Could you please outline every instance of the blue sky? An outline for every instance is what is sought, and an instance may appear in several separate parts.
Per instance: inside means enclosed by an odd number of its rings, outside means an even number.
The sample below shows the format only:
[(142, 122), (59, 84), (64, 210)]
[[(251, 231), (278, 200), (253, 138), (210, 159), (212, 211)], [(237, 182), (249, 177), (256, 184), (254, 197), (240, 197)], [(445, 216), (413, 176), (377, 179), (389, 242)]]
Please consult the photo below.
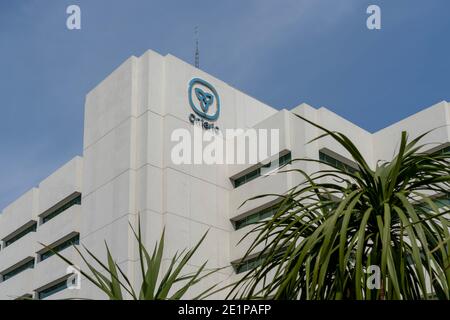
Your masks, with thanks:
[[(277, 108), (291, 108), (305, 101), (316, 107), (325, 106), (369, 131), (375, 131), (442, 100), (450, 100), (450, 2), (446, 0), (390, 0), (386, 1), (344, 0), (224, 0), (211, 1), (93, 0), (67, 1), (61, 0), (0, 0), (0, 196), (0, 209), (25, 192), (73, 157), (82, 153), (84, 95), (129, 56), (140, 55), (150, 48), (163, 54), (170, 53), (192, 63), (194, 46), (193, 26), (198, 25), (200, 30), (201, 68), (241, 90)], [(366, 9), (370, 3), (380, 5), (382, 12), (382, 30), (370, 32), (366, 27)], [(82, 12), (82, 31), (66, 30), (66, 7), (71, 4), (80, 5)]]

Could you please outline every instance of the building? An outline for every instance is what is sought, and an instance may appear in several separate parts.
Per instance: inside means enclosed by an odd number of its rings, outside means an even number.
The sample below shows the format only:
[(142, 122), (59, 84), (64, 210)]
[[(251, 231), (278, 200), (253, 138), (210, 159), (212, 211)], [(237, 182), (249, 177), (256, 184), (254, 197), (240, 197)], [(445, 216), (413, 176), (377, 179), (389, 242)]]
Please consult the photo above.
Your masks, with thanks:
[[(177, 250), (193, 246), (208, 228), (209, 234), (192, 261), (192, 269), (208, 260), (208, 267), (230, 266), (203, 283), (204, 288), (220, 280), (225, 284), (252, 266), (255, 261), (232, 268), (229, 264), (240, 259), (246, 251), (246, 243), (235, 246), (249, 228), (248, 223), (270, 214), (270, 206), (276, 199), (261, 199), (241, 205), (247, 198), (264, 193), (282, 193), (301, 181), (298, 175), (287, 173), (260, 177), (261, 165), (235, 164), (174, 164), (171, 155), (175, 142), (170, 138), (175, 129), (183, 128), (192, 133), (195, 127), (191, 122), (202, 123), (204, 130), (245, 128), (279, 129), (279, 150), (269, 160), (286, 160), (303, 157), (320, 158), (338, 165), (354, 166), (348, 154), (328, 138), (307, 144), (319, 131), (294, 115), (299, 114), (328, 128), (340, 131), (352, 138), (372, 167), (380, 159), (390, 160), (398, 144), (401, 131), (407, 130), (412, 137), (432, 128), (441, 127), (427, 136), (424, 142), (433, 142), (437, 149), (450, 146), (450, 127), (442, 127), (450, 124), (450, 105), (444, 101), (375, 133), (368, 132), (324, 108), (316, 109), (304, 103), (291, 110), (277, 110), (262, 103), (204, 72), (170, 55), (162, 56), (151, 50), (139, 57), (131, 57), (86, 96), (83, 156), (77, 156), (3, 210), (0, 216), (0, 299), (13, 299), (25, 296), (41, 299), (59, 299), (75, 297), (106, 298), (83, 278), (80, 290), (66, 290), (67, 264), (40, 245), (49, 245), (73, 261), (81, 263), (72, 245), (81, 243), (98, 255), (105, 257), (105, 239), (119, 264), (131, 279), (137, 282), (140, 273), (136, 245), (129, 223), (136, 226), (138, 212), (141, 218), (145, 242), (151, 247), (160, 237), (164, 226), (166, 233), (166, 258), (170, 259)], [(297, 163), (308, 172), (314, 172), (322, 166), (316, 163)]]

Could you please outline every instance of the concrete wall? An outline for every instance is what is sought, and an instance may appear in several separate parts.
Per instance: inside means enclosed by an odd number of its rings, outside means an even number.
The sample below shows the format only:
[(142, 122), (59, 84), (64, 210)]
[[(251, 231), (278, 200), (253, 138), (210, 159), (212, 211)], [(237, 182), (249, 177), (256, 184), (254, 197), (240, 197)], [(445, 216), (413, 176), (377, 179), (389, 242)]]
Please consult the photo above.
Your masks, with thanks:
[[(58, 277), (65, 276), (67, 265), (54, 256), (41, 263), (37, 260), (38, 254), (44, 248), (42, 244), (49, 245), (80, 229), (80, 218), (81, 206), (74, 206), (47, 222), (43, 224), (40, 215), (46, 212), (56, 204), (71, 195), (82, 192), (82, 175), (83, 165), (82, 158), (75, 157), (40, 183), (38, 187), (32, 189), (3, 210), (0, 216), (0, 239), (10, 236), (32, 221), (37, 224), (36, 232), (29, 233), (15, 242), (6, 247), (3, 242), (0, 254), (0, 274), (27, 259), (35, 259), (34, 269), (29, 269), (7, 280), (0, 283), (0, 299), (13, 299), (38, 289), (47, 280), (54, 280)], [(43, 265), (58, 265), (59, 267), (48, 268)]]

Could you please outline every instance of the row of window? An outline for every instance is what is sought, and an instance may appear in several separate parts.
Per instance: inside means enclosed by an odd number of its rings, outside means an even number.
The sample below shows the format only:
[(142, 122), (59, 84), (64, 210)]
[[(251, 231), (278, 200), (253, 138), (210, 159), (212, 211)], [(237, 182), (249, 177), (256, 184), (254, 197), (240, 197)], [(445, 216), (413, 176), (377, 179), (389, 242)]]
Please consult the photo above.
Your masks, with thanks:
[(328, 164), (333, 167), (337, 169), (343, 170), (353, 174), (359, 171), (355, 168), (338, 160), (335, 158), (321, 151), (319, 151), (319, 160)]
[[(276, 205), (261, 210), (236, 221), (234, 221), (234, 225), (236, 230), (240, 229), (272, 216), (276, 213), (278, 208)], [(270, 168), (275, 162), (271, 162), (258, 168), (236, 179), (232, 180), (234, 187), (236, 188), (250, 181), (255, 179), (261, 175), (261, 168)], [(278, 158), (278, 167), (281, 167), (291, 162), (292, 158), (291, 152), (289, 152)]]
[[(432, 197), (432, 199), (431, 199), (438, 209), (445, 207), (449, 207), (450, 205), (450, 192), (446, 193), (437, 195), (439, 196)], [(420, 202), (420, 205), (425, 207), (431, 209), (426, 202)]]
[(234, 222), (235, 229), (237, 230), (245, 227), (249, 225), (254, 224), (260, 221), (270, 217), (277, 213), (278, 208), (278, 204), (273, 206), (269, 207), (261, 210)]
[[(338, 169), (344, 170), (352, 174), (357, 172), (359, 170), (354, 167), (347, 164), (321, 151), (319, 151), (319, 159), (324, 162)], [(450, 146), (440, 149), (439, 153), (445, 154), (450, 153)]]
[(72, 237), (58, 245), (53, 247), (52, 250), (48, 250), (41, 254), (40, 255), (40, 261), (43, 261), (49, 258), (55, 254), (55, 252), (60, 252), (67, 248), (72, 246), (75, 245), (79, 245), (79, 234), (76, 234), (76, 235)]
[(449, 154), (450, 152), (450, 146), (446, 147), (445, 147), (438, 151), (442, 154)]
[[(234, 222), (235, 228), (237, 230), (275, 215), (278, 209), (278, 205), (275, 205), (259, 211)], [(354, 173), (358, 171), (357, 169), (321, 151), (319, 151), (319, 159), (324, 162), (338, 169), (345, 170), (351, 173)], [(255, 257), (234, 265), (235, 267), (236, 273), (240, 273), (248, 271), (255, 268), (261, 264), (263, 259), (262, 257)], [(450, 206), (450, 193), (439, 196), (435, 201), (438, 207)], [(238, 179), (243, 179), (242, 184), (253, 179), (258, 176), (258, 171), (255, 170)], [(450, 145), (440, 150), (441, 154), (450, 153)], [(287, 164), (291, 160), (289, 152), (285, 159)], [(242, 182), (235, 179), (235, 188), (238, 186), (236, 182)], [(280, 167), (282, 161), (280, 157)]]
[[(244, 218), (234, 222), (235, 228), (237, 230), (242, 228), (248, 225), (253, 224), (264, 219), (269, 217), (275, 214), (277, 209), (275, 205), (245, 217)], [(319, 150), (319, 159), (324, 162), (338, 169), (345, 170), (351, 173), (357, 172), (358, 170), (352, 166), (348, 165), (325, 153)], [(261, 167), (250, 172), (245, 175), (234, 180), (234, 186), (237, 187), (256, 178), (260, 176), (261, 171)], [(279, 158), (279, 165), (281, 166), (291, 161), (291, 154), (290, 152)], [(441, 206), (445, 206), (449, 205), (450, 200), (448, 196), (439, 198), (439, 203)], [(442, 153), (446, 153), (450, 152), (450, 147), (446, 147), (441, 150)]]
[(35, 259), (33, 258), (26, 262), (25, 262), (12, 270), (2, 275), (2, 281), (5, 281), (26, 270), (32, 268), (34, 268), (35, 263)]
[(257, 256), (256, 257), (248, 259), (242, 262), (237, 263), (234, 265), (235, 271), (237, 274), (241, 273), (254, 269), (259, 266), (263, 262), (264, 258), (265, 257)]
[(68, 286), (67, 279), (63, 279), (55, 284), (43, 290), (37, 292), (37, 298), (40, 300), (44, 299), (48, 297), (64, 290), (68, 288)]
[[(81, 205), (81, 194), (79, 194), (74, 198), (67, 202), (63, 202), (62, 206), (59, 206), (52, 210), (42, 218), (42, 224), (43, 224), (54, 218), (60, 214), (64, 212), (71, 207), (75, 205)], [(5, 248), (32, 232), (36, 232), (37, 228), (37, 222), (33, 222), (30, 226), (25, 229), (12, 237), (8, 238), (4, 241), (4, 248)]]
[[(53, 246), (51, 250), (49, 249), (38, 255), (38, 263), (47, 259), (53, 255), (57, 252), (60, 252), (69, 247), (79, 244), (79, 234), (77, 234), (57, 245)], [(8, 272), (1, 275), (1, 281), (5, 281), (11, 278), (28, 269), (34, 268), (35, 264), (35, 259), (33, 258), (26, 261), (21, 264)]]
[[(264, 165), (263, 165), (240, 177), (235, 179), (232, 179), (232, 182), (235, 188), (236, 188), (261, 176), (261, 168), (269, 168), (275, 163), (274, 161)], [(283, 165), (288, 164), (291, 160), (291, 152), (288, 152), (288, 153), (278, 158), (278, 167), (282, 167)]]
[[(51, 210), (43, 216), (40, 225), (44, 224), (53, 219), (75, 205), (81, 205), (81, 194), (77, 193), (68, 197), (68, 201), (62, 201), (61, 204)], [(37, 263), (46, 260), (55, 254), (55, 252), (60, 252), (69, 247), (79, 244), (79, 234), (77, 234), (55, 246), (50, 250), (46, 250), (38, 255)], [(0, 275), (0, 281), (6, 281), (26, 270), (33, 269), (36, 263), (36, 258), (31, 258), (8, 272)], [(67, 280), (63, 279), (55, 284), (38, 292), (36, 296), (39, 299), (43, 299), (67, 288)], [(33, 223), (15, 235), (4, 240), (4, 246), (5, 248), (9, 246), (24, 237), (29, 233), (37, 231), (38, 223), (33, 220)], [(32, 295), (28, 294), (22, 297), (28, 299), (32, 298)]]
[(28, 233), (32, 232), (36, 232), (37, 227), (37, 223), (35, 222), (33, 222), (31, 226), (28, 227), (14, 236), (10, 238), (4, 242), (4, 246), (7, 247), (13, 243), (27, 235)]
[[(48, 297), (64, 290), (68, 288), (68, 278), (64, 278), (64, 279), (58, 281), (54, 284), (42, 290), (36, 291), (36, 297), (38, 300), (42, 300)], [(31, 300), (33, 299), (33, 295), (31, 294), (25, 294), (15, 299), (18, 300)]]
[[(245, 217), (244, 218), (234, 222), (235, 229), (237, 230), (267, 218), (274, 215), (277, 210), (277, 206), (272, 206)], [(355, 173), (357, 169), (342, 162), (320, 151), (319, 154), (319, 158), (320, 160), (329, 164), (334, 167), (341, 169), (346, 170), (351, 173)], [(260, 167), (238, 178), (233, 181), (235, 188), (252, 180), (260, 176), (261, 174), (261, 167)], [(291, 152), (290, 152), (279, 158), (279, 165), (280, 167), (290, 162), (291, 160)], [(270, 164), (266, 165), (270, 167)]]
[[(234, 222), (235, 229), (237, 230), (275, 215), (279, 207), (279, 203), (275, 205), (266, 208), (254, 213)], [(333, 157), (321, 151), (319, 153), (319, 159), (336, 168), (348, 171), (348, 172), (353, 173), (357, 172), (357, 169), (340, 161)], [(258, 256), (245, 260), (245, 261), (234, 264), (235, 271), (239, 274), (253, 269), (259, 266), (265, 257)], [(234, 186), (237, 187), (260, 176), (260, 168), (258, 168), (237, 179), (234, 180)], [(291, 162), (291, 152), (279, 158), (280, 167), (285, 164)]]
[(44, 216), (42, 220), (42, 224), (46, 223), (71, 207), (75, 205), (81, 205), (81, 194), (80, 194), (72, 200), (55, 209), (48, 214)]
[(447, 194), (442, 196), (434, 200), (438, 208), (449, 207), (450, 205), (450, 193)]
[[(350, 173), (355, 173), (359, 170), (353, 166), (349, 165), (322, 151), (319, 151), (319, 159), (324, 162), (338, 169), (344, 170)], [(246, 183), (255, 179), (261, 175), (261, 167), (269, 167), (273, 163), (269, 163), (269, 164), (259, 167), (244, 175), (240, 177), (232, 180), (235, 188)], [(291, 161), (291, 151), (278, 159), (279, 163), (279, 167), (283, 166)], [(440, 150), (441, 154), (450, 153), (450, 145)]]

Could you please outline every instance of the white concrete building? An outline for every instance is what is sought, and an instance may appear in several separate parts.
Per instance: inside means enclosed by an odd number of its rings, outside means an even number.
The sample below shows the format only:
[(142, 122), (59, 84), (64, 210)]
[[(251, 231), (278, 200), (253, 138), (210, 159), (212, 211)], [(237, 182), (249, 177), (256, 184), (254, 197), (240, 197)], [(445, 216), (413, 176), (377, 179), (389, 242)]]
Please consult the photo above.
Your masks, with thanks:
[[(25, 295), (39, 299), (59, 299), (73, 297), (106, 298), (83, 278), (80, 290), (66, 290), (66, 263), (46, 251), (40, 243), (50, 245), (75, 262), (81, 262), (71, 244), (80, 242), (99, 256), (105, 257), (105, 239), (119, 264), (133, 281), (139, 283), (139, 267), (136, 243), (128, 224), (137, 225), (137, 213), (140, 213), (145, 240), (150, 249), (158, 241), (164, 226), (166, 230), (166, 257), (170, 259), (176, 251), (196, 244), (206, 230), (210, 230), (205, 241), (191, 262), (194, 269), (208, 259), (210, 267), (224, 267), (241, 258), (246, 250), (246, 243), (236, 246), (237, 241), (250, 229), (245, 223), (258, 218), (257, 214), (270, 206), (271, 199), (262, 199), (239, 206), (251, 196), (266, 193), (282, 193), (299, 182), (300, 177), (292, 173), (260, 177), (258, 171), (260, 165), (216, 165), (174, 164), (170, 153), (176, 142), (170, 141), (173, 129), (184, 128), (192, 133), (194, 127), (190, 120), (201, 118), (221, 130), (239, 128), (276, 128), (280, 130), (279, 156), (284, 160), (301, 157), (322, 158), (353, 166), (348, 154), (328, 138), (307, 144), (309, 140), (319, 135), (320, 131), (295, 116), (295, 112), (330, 129), (341, 131), (352, 138), (372, 166), (379, 159), (390, 160), (396, 149), (402, 130), (407, 130), (412, 137), (432, 128), (441, 127), (426, 137), (425, 142), (433, 142), (437, 148), (449, 147), (450, 127), (442, 127), (450, 124), (450, 104), (444, 101), (375, 133), (368, 132), (324, 108), (316, 109), (304, 103), (291, 110), (277, 110), (247, 95), (204, 72), (170, 55), (162, 56), (150, 50), (140, 57), (131, 57), (86, 96), (83, 156), (77, 156), (3, 210), (0, 216), (0, 299), (14, 299)], [(207, 107), (194, 111), (189, 102), (192, 79), (202, 79), (212, 85), (202, 85), (220, 105), (214, 105), (214, 114), (208, 114), (210, 105), (206, 98)], [(226, 283), (235, 277), (236, 271), (244, 271), (246, 267), (236, 268), (229, 267), (216, 274), (197, 288), (199, 290), (221, 280)], [(309, 173), (320, 169), (317, 163), (296, 163)], [(198, 105), (199, 96), (193, 95), (194, 105)]]

